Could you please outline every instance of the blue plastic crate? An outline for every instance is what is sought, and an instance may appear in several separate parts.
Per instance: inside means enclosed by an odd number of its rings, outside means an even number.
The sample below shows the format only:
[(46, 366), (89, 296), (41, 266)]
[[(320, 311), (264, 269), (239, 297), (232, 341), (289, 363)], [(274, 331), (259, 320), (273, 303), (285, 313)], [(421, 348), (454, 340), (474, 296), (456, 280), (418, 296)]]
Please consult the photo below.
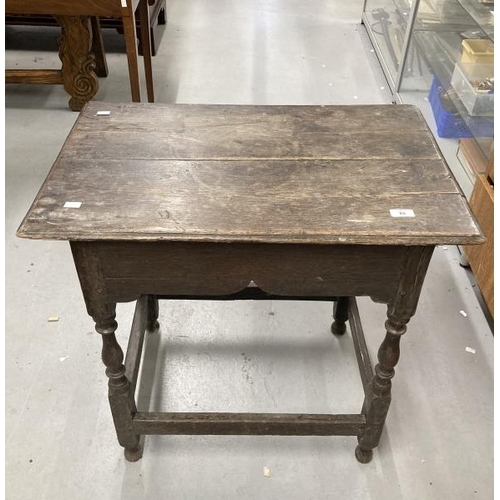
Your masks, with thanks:
[(481, 118), (468, 118), (466, 122), (458, 113), (454, 113), (444, 108), (440, 97), (443, 92), (443, 88), (438, 79), (434, 76), (431, 88), (429, 94), (429, 99), (437, 127), (437, 133), (440, 138), (458, 138), (481, 137), (493, 137), (494, 131), (494, 123), (493, 119)]

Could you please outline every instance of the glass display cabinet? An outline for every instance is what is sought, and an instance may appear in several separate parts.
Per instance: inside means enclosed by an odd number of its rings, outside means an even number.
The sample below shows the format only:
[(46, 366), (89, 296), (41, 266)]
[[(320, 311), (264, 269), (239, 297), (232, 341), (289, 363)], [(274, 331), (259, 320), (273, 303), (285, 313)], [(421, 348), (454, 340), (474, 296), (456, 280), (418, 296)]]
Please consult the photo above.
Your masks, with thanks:
[[(456, 161), (459, 142), (465, 144), (485, 166), (493, 149), (494, 49), (494, 25), (493, 0), (365, 0), (363, 21), (387, 79), (397, 102), (416, 104), (420, 107), (447, 158), (454, 156)], [(475, 182), (475, 172), (468, 171), (470, 186)], [(449, 166), (453, 168), (453, 160)]]

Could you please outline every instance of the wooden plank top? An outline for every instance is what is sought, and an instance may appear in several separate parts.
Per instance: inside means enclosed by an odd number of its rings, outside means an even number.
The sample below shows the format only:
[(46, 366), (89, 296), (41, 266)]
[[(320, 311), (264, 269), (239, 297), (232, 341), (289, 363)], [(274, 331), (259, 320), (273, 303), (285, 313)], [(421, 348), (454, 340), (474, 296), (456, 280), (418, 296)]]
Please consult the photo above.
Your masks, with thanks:
[[(407, 105), (319, 106), (265, 106), (154, 104), (117, 104), (91, 102), (81, 113), (60, 154), (18, 231), (18, 236), (37, 239), (250, 242), (331, 244), (418, 245), (482, 243), (484, 239), (462, 194), (446, 166), (418, 109)], [(412, 216), (402, 217), (395, 210), (404, 210)], [(109, 115), (97, 115), (98, 111), (110, 111)]]

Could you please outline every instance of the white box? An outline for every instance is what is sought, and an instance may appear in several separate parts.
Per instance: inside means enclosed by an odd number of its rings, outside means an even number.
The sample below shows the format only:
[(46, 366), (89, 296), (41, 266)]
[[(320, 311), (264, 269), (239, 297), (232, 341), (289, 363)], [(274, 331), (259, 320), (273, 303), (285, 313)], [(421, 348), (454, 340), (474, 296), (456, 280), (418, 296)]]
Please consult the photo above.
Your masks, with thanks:
[(485, 80), (487, 78), (492, 78), (494, 74), (494, 64), (461, 63), (455, 63), (455, 68), (451, 80), (451, 84), (460, 99), (471, 116), (494, 116), (494, 96), (493, 91), (489, 92), (480, 92), (475, 88), (474, 83)]

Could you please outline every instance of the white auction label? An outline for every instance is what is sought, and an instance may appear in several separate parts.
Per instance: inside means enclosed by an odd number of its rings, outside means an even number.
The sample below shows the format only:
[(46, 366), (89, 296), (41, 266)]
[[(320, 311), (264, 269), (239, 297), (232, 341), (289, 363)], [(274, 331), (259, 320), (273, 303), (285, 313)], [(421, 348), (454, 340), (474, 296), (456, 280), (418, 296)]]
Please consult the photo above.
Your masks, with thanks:
[(80, 208), (82, 204), (82, 202), (67, 201), (64, 205), (64, 208)]
[(111, 112), (109, 111), (98, 111), (97, 114), (99, 116), (106, 116), (110, 115)]
[(415, 217), (415, 212), (411, 209), (390, 209), (390, 213), (392, 217)]

